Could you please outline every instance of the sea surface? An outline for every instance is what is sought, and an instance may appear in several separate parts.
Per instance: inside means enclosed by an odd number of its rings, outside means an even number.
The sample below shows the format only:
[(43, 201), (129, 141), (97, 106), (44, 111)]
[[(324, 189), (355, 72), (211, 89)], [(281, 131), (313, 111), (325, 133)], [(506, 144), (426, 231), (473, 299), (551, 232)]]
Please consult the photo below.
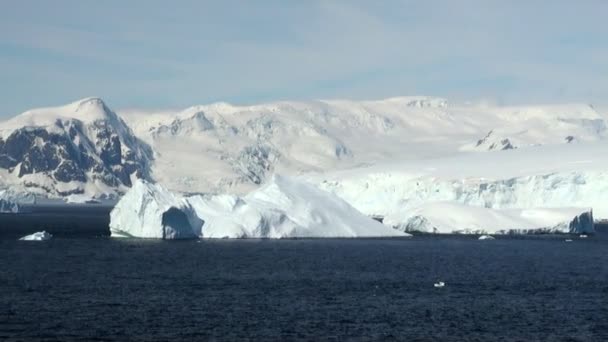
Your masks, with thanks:
[[(106, 237), (72, 238), (62, 237), (43, 242), (16, 241), (13, 237), (0, 237), (0, 341), (196, 341), (200, 340), (235, 341), (351, 340), (412, 341), (608, 341), (608, 232), (602, 231), (585, 239), (562, 236), (499, 237), (492, 241), (479, 241), (469, 236), (418, 236), (408, 239), (325, 239), (165, 241), (116, 240)], [(446, 283), (444, 288), (433, 287), (438, 280)]]

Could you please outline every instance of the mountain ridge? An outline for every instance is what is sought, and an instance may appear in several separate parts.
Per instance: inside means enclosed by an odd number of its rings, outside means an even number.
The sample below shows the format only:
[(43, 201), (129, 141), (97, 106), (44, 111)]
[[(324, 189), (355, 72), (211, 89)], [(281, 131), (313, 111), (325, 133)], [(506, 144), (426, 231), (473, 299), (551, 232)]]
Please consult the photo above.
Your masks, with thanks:
[(299, 174), (346, 169), (396, 160), (435, 158), (462, 153), (482, 152), (539, 145), (567, 144), (603, 140), (606, 135), (606, 119), (587, 104), (500, 107), (453, 104), (442, 98), (425, 96), (402, 96), (382, 100), (362, 101), (343, 100), (283, 101), (247, 106), (237, 106), (222, 102), (188, 107), (184, 110), (149, 114), (133, 111), (113, 112), (101, 98), (91, 97), (78, 100), (64, 106), (33, 109), (0, 123), (0, 185), (16, 185), (59, 196), (74, 193), (120, 195), (132, 182), (132, 177), (158, 181), (174, 191), (187, 192), (224, 192), (245, 193), (262, 184), (272, 173)]

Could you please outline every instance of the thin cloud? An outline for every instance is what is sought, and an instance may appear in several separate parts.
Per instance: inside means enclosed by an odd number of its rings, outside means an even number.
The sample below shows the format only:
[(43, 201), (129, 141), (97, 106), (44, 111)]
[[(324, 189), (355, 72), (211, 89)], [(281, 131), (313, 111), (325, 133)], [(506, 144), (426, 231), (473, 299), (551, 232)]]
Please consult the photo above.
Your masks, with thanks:
[[(1, 73), (6, 76), (0, 84), (4, 95), (2, 113), (12, 113), (33, 106), (72, 100), (81, 94), (105, 96), (112, 106), (133, 107), (181, 107), (215, 101), (250, 103), (283, 99), (301, 99), (343, 97), (354, 99), (416, 94), (438, 95), (461, 101), (483, 99), (509, 103), (578, 101), (599, 104), (608, 102), (607, 68), (608, 44), (605, 38), (608, 34), (603, 15), (608, 12), (608, 2), (588, 0), (575, 3), (570, 1), (530, 1), (432, 0), (427, 2), (390, 0), (380, 2), (358, 1), (315, 1), (299, 2), (266, 0), (257, 2), (227, 1), (210, 2), (184, 1), (172, 6), (163, 1), (106, 1), (102, 3), (64, 0), (46, 2), (26, 1), (5, 5), (0, 17)], [(48, 77), (54, 88), (39, 81)]]

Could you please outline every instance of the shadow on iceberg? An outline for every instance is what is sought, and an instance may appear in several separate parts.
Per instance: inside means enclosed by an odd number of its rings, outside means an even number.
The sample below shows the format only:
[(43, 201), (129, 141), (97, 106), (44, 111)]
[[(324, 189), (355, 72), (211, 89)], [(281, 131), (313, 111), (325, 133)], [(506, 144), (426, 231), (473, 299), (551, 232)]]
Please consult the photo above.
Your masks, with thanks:
[(161, 186), (142, 180), (137, 180), (133, 186), (120, 200), (110, 214), (110, 231), (112, 237), (127, 237), (169, 239), (195, 239), (200, 237), (203, 221), (198, 217), (190, 204), (183, 198), (168, 191)]

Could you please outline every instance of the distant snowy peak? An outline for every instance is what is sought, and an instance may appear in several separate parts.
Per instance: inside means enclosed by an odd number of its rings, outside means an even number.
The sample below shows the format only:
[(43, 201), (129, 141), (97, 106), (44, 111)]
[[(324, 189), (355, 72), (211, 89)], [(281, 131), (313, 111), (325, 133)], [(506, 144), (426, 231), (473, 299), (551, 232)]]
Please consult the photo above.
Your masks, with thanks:
[(63, 106), (42, 108), (29, 110), (3, 123), (1, 129), (4, 136), (13, 129), (18, 129), (24, 127), (33, 127), (50, 126), (55, 124), (59, 121), (72, 120), (78, 120), (84, 123), (89, 123), (101, 120), (115, 121), (119, 120), (116, 114), (110, 110), (101, 98), (89, 97)]
[(52, 195), (66, 195), (74, 193), (96, 192), (106, 192), (113, 193), (131, 185), (131, 177), (149, 178), (149, 168), (152, 152), (148, 146), (135, 137), (127, 125), (98, 98), (87, 98), (61, 107), (37, 109), (28, 111), (0, 124), (0, 169), (4, 169), (5, 178), (9, 183), (18, 184), (28, 188), (35, 188)]
[(477, 142), (475, 146), (478, 149), (486, 150), (490, 151), (495, 150), (505, 150), (517, 148), (518, 147), (514, 146), (509, 138), (496, 137), (492, 129), (486, 136), (479, 140)]
[(497, 109), (495, 115), (494, 125), (487, 134), (475, 141), (463, 146), (464, 150), (490, 151), (495, 150), (505, 150), (539, 145), (556, 144), (603, 140), (607, 135), (607, 124), (605, 118), (588, 105), (564, 105), (562, 106), (542, 106), (524, 108), (508, 107)]

